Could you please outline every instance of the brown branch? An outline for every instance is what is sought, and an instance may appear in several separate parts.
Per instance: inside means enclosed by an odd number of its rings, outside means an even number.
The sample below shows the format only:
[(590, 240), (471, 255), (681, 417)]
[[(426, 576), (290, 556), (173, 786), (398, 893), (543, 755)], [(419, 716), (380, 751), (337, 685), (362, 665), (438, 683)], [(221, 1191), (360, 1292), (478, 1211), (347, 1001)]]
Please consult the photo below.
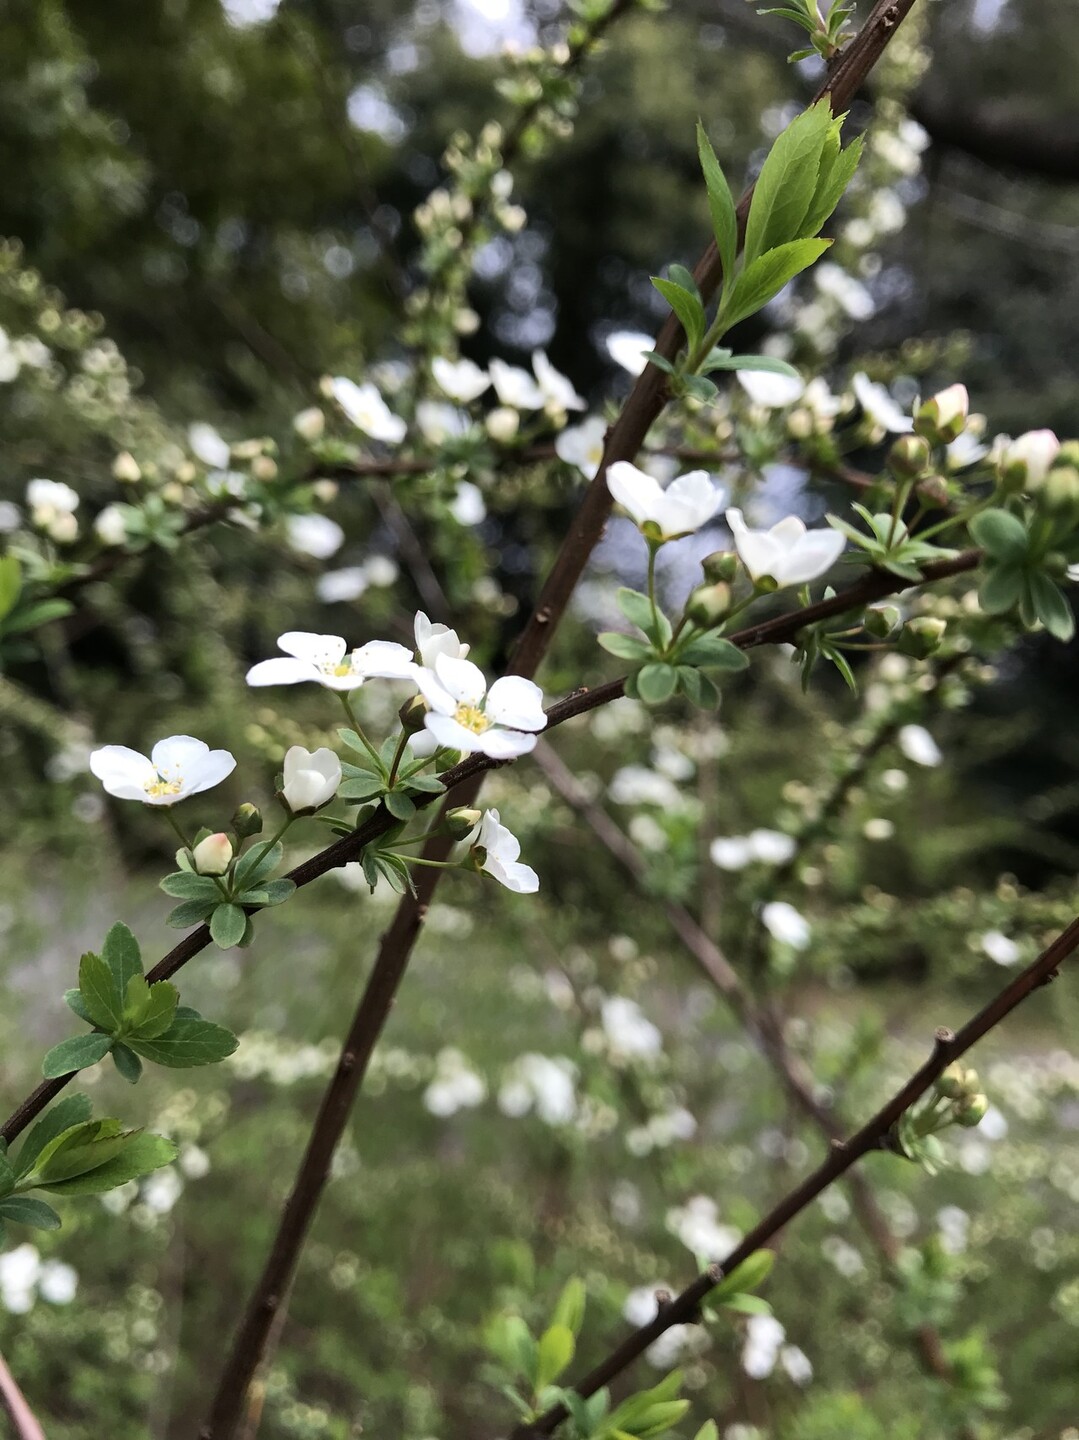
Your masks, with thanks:
[(12, 1424), (14, 1436), (19, 1440), (46, 1440), (45, 1433), (22, 1393), (2, 1356), (0, 1356), (0, 1404)]
[[(1079, 947), (1079, 916), (1033, 962), (956, 1033), (944, 1027), (937, 1030), (932, 1055), (851, 1138), (834, 1140), (824, 1161), (768, 1213), (721, 1262), (711, 1266), (665, 1306), (653, 1321), (630, 1334), (616, 1349), (573, 1387), (581, 1396), (589, 1396), (627, 1369), (657, 1338), (673, 1325), (692, 1322), (700, 1305), (719, 1281), (756, 1251), (771, 1244), (784, 1227), (869, 1152), (892, 1149), (891, 1131), (905, 1112), (928, 1091), (946, 1067), (969, 1050), (1039, 988), (1055, 977), (1061, 964)], [(550, 1409), (536, 1420), (515, 1428), (510, 1440), (529, 1440), (551, 1433), (568, 1415), (561, 1405)]]

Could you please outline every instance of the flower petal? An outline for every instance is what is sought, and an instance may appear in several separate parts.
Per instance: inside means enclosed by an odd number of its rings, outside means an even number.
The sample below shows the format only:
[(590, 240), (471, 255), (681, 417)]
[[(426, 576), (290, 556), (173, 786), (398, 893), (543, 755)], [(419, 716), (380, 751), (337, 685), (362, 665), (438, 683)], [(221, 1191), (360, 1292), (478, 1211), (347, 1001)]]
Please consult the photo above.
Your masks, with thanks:
[(183, 788), (177, 799), (202, 792), (219, 784), (235, 769), (237, 763), (234, 756), (225, 749), (217, 749), (209, 752), (192, 763), (183, 777)]
[(192, 736), (178, 735), (161, 739), (154, 746), (150, 757), (154, 769), (166, 780), (180, 780), (210, 752), (206, 743)]
[(541, 688), (533, 682), (520, 676), (511, 675), (500, 678), (493, 683), (488, 693), (485, 714), (495, 723), (519, 730), (538, 731), (546, 727), (547, 719), (543, 711), (543, 693)]
[(531, 752), (536, 746), (538, 736), (514, 730), (505, 730), (492, 728), (475, 737), (476, 743), (474, 748), (494, 759), (512, 759)]
[(262, 686), (292, 684), (313, 681), (321, 681), (322, 677), (316, 667), (304, 660), (282, 657), (276, 657), (256, 664), (247, 672), (246, 681), (248, 685), (257, 687)]
[(310, 632), (287, 632), (278, 637), (278, 647), (287, 654), (317, 667), (325, 665), (335, 666), (341, 662), (348, 646), (341, 636), (321, 634)]
[(376, 678), (397, 679), (412, 678), (416, 668), (412, 651), (397, 643), (377, 640), (368, 642), (351, 653), (352, 670), (364, 678)]
[(486, 680), (480, 668), (466, 659), (441, 654), (436, 657), (434, 669), (437, 677), (445, 689), (457, 702), (477, 706), (483, 701), (487, 688)]
[(435, 738), (438, 745), (458, 750), (463, 754), (472, 754), (479, 750), (481, 737), (464, 727), (450, 715), (430, 712), (425, 716), (425, 727)]
[(655, 479), (628, 462), (618, 460), (607, 468), (606, 481), (610, 494), (630, 515), (638, 525), (655, 518), (664, 493)]

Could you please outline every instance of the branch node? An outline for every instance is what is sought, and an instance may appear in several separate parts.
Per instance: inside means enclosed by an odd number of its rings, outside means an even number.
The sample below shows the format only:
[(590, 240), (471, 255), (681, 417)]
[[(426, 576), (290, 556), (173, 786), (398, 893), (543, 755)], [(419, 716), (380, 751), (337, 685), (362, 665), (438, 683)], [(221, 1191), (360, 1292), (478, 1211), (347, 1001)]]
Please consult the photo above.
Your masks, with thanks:
[(847, 1141), (839, 1137), (833, 1137), (829, 1143), (829, 1147), (832, 1153), (837, 1154), (845, 1152), (847, 1148)]
[(1059, 977), (1059, 968), (1053, 968), (1044, 975), (1038, 983), (1040, 987), (1048, 985)]
[(935, 1045), (939, 1048), (945, 1048), (949, 1046), (954, 1042), (955, 1036), (954, 1032), (949, 1028), (944, 1026), (936, 1027), (934, 1034)]
[(342, 1053), (339, 1063), (339, 1072), (348, 1073), (352, 1071), (356, 1064), (356, 1055), (354, 1051), (347, 1050)]
[(706, 1275), (713, 1285), (718, 1285), (725, 1276), (725, 1272), (722, 1266), (718, 1262), (714, 1262), (707, 1267)]

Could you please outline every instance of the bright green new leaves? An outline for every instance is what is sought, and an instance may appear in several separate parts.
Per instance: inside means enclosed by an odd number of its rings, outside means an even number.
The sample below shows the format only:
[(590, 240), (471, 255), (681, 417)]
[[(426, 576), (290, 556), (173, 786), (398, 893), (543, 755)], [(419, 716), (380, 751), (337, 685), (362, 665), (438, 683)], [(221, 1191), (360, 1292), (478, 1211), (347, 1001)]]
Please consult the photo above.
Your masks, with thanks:
[(343, 782), (337, 792), (339, 799), (368, 803), (383, 803), (390, 814), (400, 821), (407, 821), (415, 815), (417, 808), (416, 797), (443, 794), (445, 784), (434, 775), (423, 775), (418, 773), (430, 763), (428, 757), (399, 764), (397, 736), (388, 737), (378, 752), (374, 752), (355, 730), (344, 728), (338, 731), (339, 738), (357, 755), (356, 763), (342, 763)]
[(16, 1156), (10, 1157), (0, 1141), (0, 1237), (5, 1220), (41, 1229), (58, 1229), (61, 1220), (50, 1205), (23, 1192), (37, 1189), (60, 1195), (104, 1193), (170, 1163), (176, 1156), (176, 1146), (168, 1139), (139, 1130), (125, 1130), (118, 1119), (91, 1120), (91, 1101), (84, 1095), (72, 1095), (59, 1102), (34, 1125), (23, 1141)]
[(498, 1315), (488, 1323), (485, 1337), (487, 1346), (498, 1362), (501, 1371), (512, 1377), (513, 1383), (496, 1382), (521, 1416), (530, 1419), (563, 1396), (555, 1383), (573, 1360), (578, 1336), (584, 1320), (586, 1297), (583, 1282), (574, 1277), (565, 1286), (555, 1307), (551, 1322), (537, 1340), (519, 1315)]
[(927, 563), (953, 557), (958, 553), (954, 550), (942, 548), (911, 533), (903, 520), (888, 512), (872, 513), (856, 501), (850, 506), (865, 522), (869, 533), (861, 531), (834, 515), (827, 515), (828, 523), (863, 551), (873, 564), (909, 581), (917, 581), (922, 578), (922, 569)]
[(25, 590), (22, 566), (16, 555), (0, 556), (0, 670), (5, 663), (30, 658), (36, 653), (32, 646), (17, 638), (51, 621), (69, 615), (73, 608), (71, 602), (57, 597), (35, 598)]
[(755, 1252), (721, 1280), (707, 1298), (706, 1314), (718, 1307), (744, 1314), (771, 1314), (771, 1308), (767, 1301), (752, 1293), (768, 1278), (773, 1268), (775, 1259), (774, 1252), (767, 1250), (760, 1250)]
[(610, 1395), (608, 1389), (601, 1389), (587, 1400), (573, 1391), (561, 1391), (558, 1398), (565, 1406), (572, 1420), (574, 1440), (632, 1440), (667, 1436), (684, 1417), (691, 1406), (689, 1401), (677, 1398), (682, 1381), (681, 1371), (673, 1371), (655, 1386), (629, 1396), (614, 1409), (610, 1410)]
[(1017, 606), (1024, 625), (1032, 626), (1039, 621), (1054, 638), (1067, 643), (1075, 633), (1074, 615), (1068, 599), (1044, 568), (1045, 545), (1036, 545), (1023, 520), (1011, 512), (1001, 509), (990, 509), (970, 519), (969, 532), (986, 553), (985, 575), (979, 590), (979, 604), (988, 614), (1003, 614)]
[(736, 262), (738, 221), (735, 202), (724, 174), (702, 124), (698, 121), (697, 130), (698, 153), (705, 180), (708, 200), (718, 252), (721, 260), (724, 282), (733, 274)]
[(610, 653), (638, 667), (626, 679), (626, 694), (650, 705), (661, 705), (680, 691), (698, 708), (714, 708), (719, 698), (715, 682), (701, 671), (733, 672), (745, 669), (749, 662), (744, 652), (714, 632), (702, 632), (691, 625), (680, 626), (677, 637), (669, 620), (645, 594), (623, 587), (617, 593), (617, 602), (624, 615), (647, 639), (616, 632), (602, 632), (598, 638), (600, 645)]
[[(177, 854), (178, 871), (168, 875), (160, 882), (160, 888), (167, 894), (182, 901), (168, 914), (167, 923), (174, 928), (185, 928), (209, 920), (211, 937), (221, 949), (250, 944), (254, 931), (248, 911), (277, 905), (290, 898), (296, 888), (294, 882), (286, 878), (270, 879), (283, 857), (283, 845), (279, 842), (260, 842), (236, 859), (225, 876), (202, 875), (196, 872), (190, 850), (180, 850)], [(203, 831), (196, 838), (196, 843), (211, 832)]]
[(100, 957), (92, 952), (81, 957), (78, 988), (65, 994), (70, 1009), (95, 1028), (93, 1032), (70, 1038), (53, 1047), (45, 1056), (42, 1069), (46, 1078), (60, 1077), (97, 1063), (111, 1052), (118, 1072), (132, 1084), (141, 1076), (141, 1057), (166, 1066), (181, 1068), (217, 1063), (235, 1050), (237, 1038), (225, 1028), (203, 1019), (195, 1010), (179, 1006), (179, 992), (170, 981), (146, 982), (137, 941), (128, 928), (117, 922), (107, 934)]

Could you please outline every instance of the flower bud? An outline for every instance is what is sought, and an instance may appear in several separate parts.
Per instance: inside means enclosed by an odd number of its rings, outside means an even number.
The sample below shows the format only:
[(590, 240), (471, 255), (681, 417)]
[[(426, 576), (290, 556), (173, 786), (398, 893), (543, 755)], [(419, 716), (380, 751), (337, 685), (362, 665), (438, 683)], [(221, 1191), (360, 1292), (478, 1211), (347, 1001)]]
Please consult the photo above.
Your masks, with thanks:
[(138, 464), (130, 452), (124, 451), (117, 455), (112, 466), (113, 477), (120, 483), (137, 483), (142, 477), (142, 473)]
[(924, 503), (927, 508), (942, 509), (948, 505), (950, 497), (946, 480), (941, 475), (931, 475), (917, 483), (915, 488), (918, 497)]
[(311, 752), (300, 746), (292, 746), (285, 754), (283, 768), (283, 784), (279, 796), (292, 813), (312, 812), (329, 803), (335, 796), (343, 778), (340, 758), (332, 751), (324, 747)]
[(983, 1093), (978, 1092), (970, 1095), (962, 1103), (957, 1106), (954, 1117), (957, 1124), (969, 1128), (977, 1126), (984, 1117), (989, 1107), (988, 1097)]
[(233, 830), (240, 839), (248, 838), (261, 832), (263, 827), (263, 822), (261, 814), (257, 807), (250, 803), (244, 803), (236, 810), (231, 822)]
[(866, 611), (863, 621), (863, 627), (868, 634), (878, 639), (886, 639), (901, 625), (902, 617), (899, 608), (893, 605), (870, 606)]
[(422, 696), (417, 694), (404, 702), (398, 713), (401, 724), (406, 733), (413, 734), (423, 729), (428, 708)]
[(226, 874), (233, 857), (233, 846), (228, 836), (223, 831), (207, 836), (192, 849), (192, 858), (196, 872), (202, 875), (218, 876)]
[(697, 588), (691, 593), (686, 606), (686, 615), (693, 624), (704, 630), (709, 630), (720, 624), (730, 611), (732, 602), (731, 586), (723, 581), (712, 585), (703, 585)]
[(485, 421), (487, 431), (491, 438), (499, 443), (508, 443), (514, 439), (519, 428), (520, 418), (517, 411), (507, 406), (499, 406), (489, 412)]
[(319, 440), (325, 431), (325, 414), (319, 407), (310, 407), (300, 412), (293, 418), (292, 425), (297, 435), (310, 443)]
[(968, 1072), (966, 1067), (959, 1062), (952, 1062), (942, 1073), (935, 1083), (935, 1087), (940, 1094), (949, 1099), (959, 1099), (967, 1093), (966, 1077)]
[(968, 413), (969, 399), (966, 387), (961, 384), (954, 384), (919, 405), (914, 418), (914, 428), (917, 435), (922, 436), (933, 444), (948, 444), (955, 440), (964, 430)]
[(920, 435), (912, 434), (905, 434), (896, 439), (888, 453), (887, 462), (893, 474), (900, 479), (914, 478), (925, 473), (931, 461), (931, 449), (927, 440)]
[(946, 631), (946, 622), (940, 618), (921, 616), (908, 621), (898, 637), (897, 648), (901, 653), (917, 659), (924, 659), (936, 652), (939, 648)]
[(704, 558), (701, 563), (705, 579), (712, 584), (723, 582), (732, 582), (738, 573), (739, 565), (737, 553), (733, 551), (717, 551)]
[(254, 479), (265, 482), (274, 479), (278, 472), (278, 467), (276, 462), (271, 456), (263, 454), (258, 456), (251, 463), (251, 473)]
[(455, 840), (464, 840), (480, 823), (483, 815), (478, 809), (463, 807), (459, 807), (449, 811), (446, 816), (445, 824), (450, 837)]
[(809, 439), (816, 431), (816, 422), (813, 414), (807, 407), (800, 407), (790, 412), (787, 418), (787, 430), (792, 439)]
[(1061, 448), (1060, 442), (1051, 430), (1044, 429), (1025, 433), (1005, 446), (999, 458), (999, 471), (1002, 481), (1009, 490), (1036, 490), (1043, 484), (1049, 471)]
[(1063, 514), (1079, 506), (1079, 471), (1069, 466), (1057, 466), (1050, 470), (1038, 495), (1038, 499), (1045, 509), (1054, 514)]

